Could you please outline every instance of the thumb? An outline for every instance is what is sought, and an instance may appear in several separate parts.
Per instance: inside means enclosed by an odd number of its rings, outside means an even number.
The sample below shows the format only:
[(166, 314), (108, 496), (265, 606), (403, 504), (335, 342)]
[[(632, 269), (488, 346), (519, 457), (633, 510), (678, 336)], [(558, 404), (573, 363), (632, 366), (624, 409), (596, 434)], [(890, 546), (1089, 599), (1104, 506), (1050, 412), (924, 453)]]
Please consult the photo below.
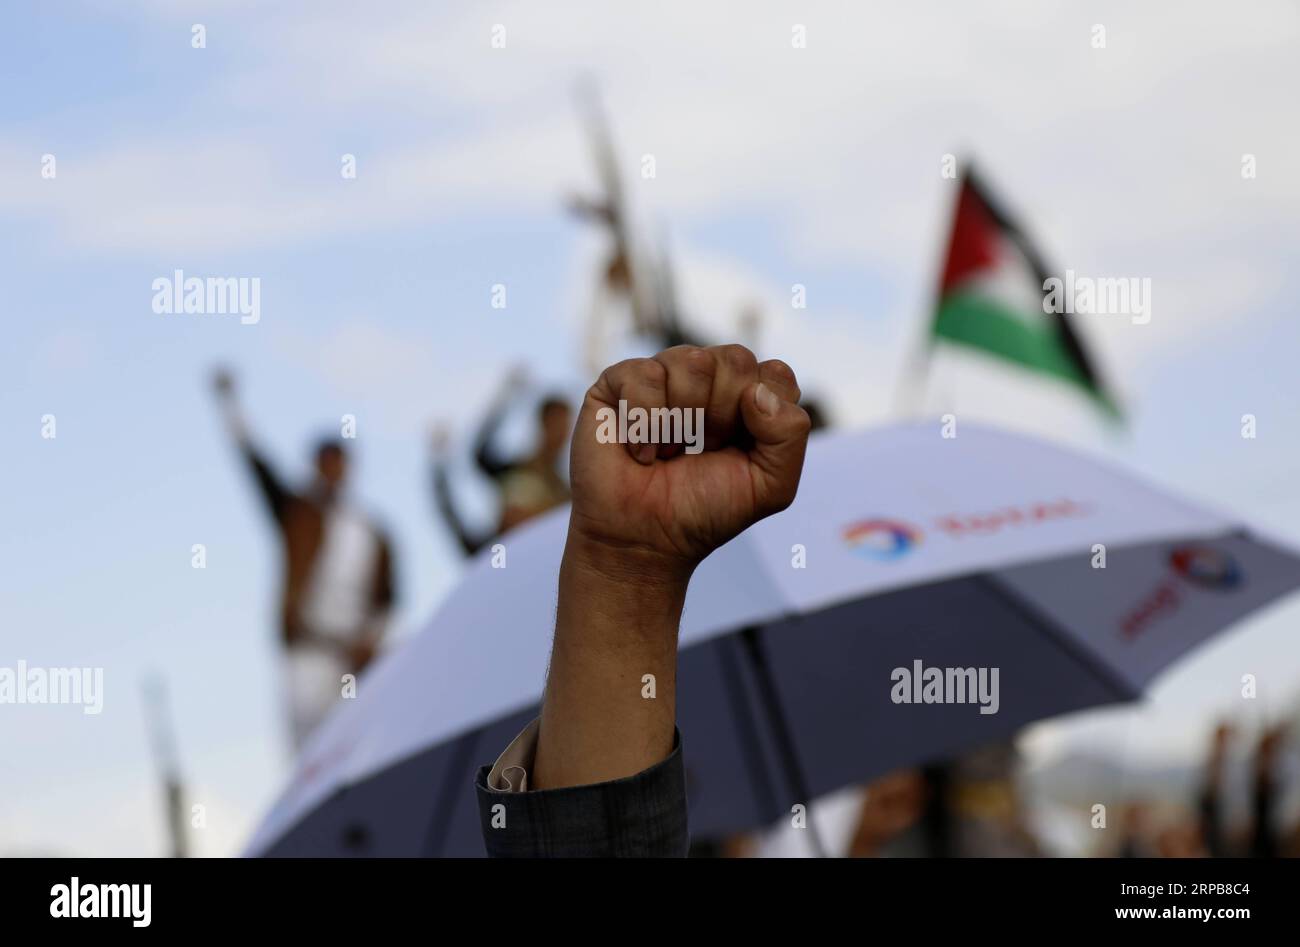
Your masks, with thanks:
[(745, 390), (739, 399), (742, 417), (755, 442), (749, 454), (750, 473), (755, 493), (756, 512), (760, 518), (783, 510), (794, 500), (802, 470), (806, 446), (811, 424), (808, 414), (798, 405), (783, 398), (772, 388), (759, 381)]

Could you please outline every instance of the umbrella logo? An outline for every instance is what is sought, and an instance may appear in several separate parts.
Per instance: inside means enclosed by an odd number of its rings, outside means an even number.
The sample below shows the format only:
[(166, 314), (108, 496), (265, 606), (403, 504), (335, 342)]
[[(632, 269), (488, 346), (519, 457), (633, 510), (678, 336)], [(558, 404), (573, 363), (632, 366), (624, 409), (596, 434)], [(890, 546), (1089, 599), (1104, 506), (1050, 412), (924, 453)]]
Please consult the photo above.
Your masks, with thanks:
[(1194, 584), (1207, 589), (1224, 590), (1236, 587), (1242, 581), (1242, 573), (1236, 561), (1226, 553), (1208, 546), (1189, 545), (1175, 548), (1170, 555), (1170, 564), (1176, 572)]
[(875, 518), (855, 522), (843, 530), (843, 538), (853, 552), (873, 560), (890, 561), (900, 558), (921, 541), (921, 531), (907, 524), (894, 520)]

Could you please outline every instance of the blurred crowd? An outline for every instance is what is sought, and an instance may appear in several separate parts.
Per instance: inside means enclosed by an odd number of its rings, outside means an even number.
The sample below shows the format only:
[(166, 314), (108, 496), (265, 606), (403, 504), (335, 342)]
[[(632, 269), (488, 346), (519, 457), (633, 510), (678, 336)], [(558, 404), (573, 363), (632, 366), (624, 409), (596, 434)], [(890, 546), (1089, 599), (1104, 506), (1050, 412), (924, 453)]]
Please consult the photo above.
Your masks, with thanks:
[[(1251, 749), (1248, 812), (1244, 817), (1225, 801), (1228, 761), (1238, 734), (1236, 728), (1222, 723), (1214, 732), (1199, 786), (1185, 795), (1121, 793), (1122, 803), (1053, 811), (1050, 818), (1074, 823), (1076, 837), (1091, 839), (1064, 852), (1048, 838), (1038, 800), (1026, 785), (1023, 763), (1013, 744), (994, 745), (953, 759), (892, 771), (867, 783), (824, 796), (786, 823), (765, 831), (719, 839), (693, 839), (693, 857), (800, 857), (822, 854), (832, 857), (1031, 857), (1067, 854), (1123, 858), (1300, 857), (1300, 823), (1284, 802), (1294, 787), (1283, 764), (1287, 729), (1279, 725), (1266, 730)], [(1098, 785), (1099, 796), (1109, 792)]]

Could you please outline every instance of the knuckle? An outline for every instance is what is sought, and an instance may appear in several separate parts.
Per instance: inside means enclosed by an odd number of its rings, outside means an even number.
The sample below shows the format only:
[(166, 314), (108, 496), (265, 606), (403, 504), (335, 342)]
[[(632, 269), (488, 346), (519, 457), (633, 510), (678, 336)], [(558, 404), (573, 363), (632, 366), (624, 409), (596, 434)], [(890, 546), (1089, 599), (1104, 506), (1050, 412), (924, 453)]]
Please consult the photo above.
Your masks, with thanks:
[(622, 363), (623, 369), (622, 376), (634, 383), (654, 388), (662, 388), (666, 380), (667, 370), (661, 362), (651, 358), (629, 359)]
[(806, 410), (801, 407), (796, 405), (796, 413), (793, 419), (794, 430), (798, 436), (805, 437), (811, 432), (812, 426), (811, 417)]
[(743, 345), (733, 343), (717, 347), (717, 353), (719, 361), (733, 371), (739, 373), (752, 372), (757, 366), (757, 360), (753, 353)]
[(682, 363), (687, 370), (695, 374), (710, 376), (714, 373), (716, 366), (713, 356), (707, 349), (696, 346), (682, 346)]
[(678, 345), (672, 346), (664, 349), (659, 353), (660, 357), (670, 358), (670, 359), (688, 356), (691, 352), (700, 351), (700, 347), (693, 345), (683, 343)]
[(642, 359), (639, 369), (641, 376), (644, 380), (653, 384), (662, 385), (667, 376), (667, 368), (661, 363), (652, 358)]
[(797, 386), (797, 379), (793, 370), (787, 363), (780, 359), (771, 359), (761, 364), (763, 369), (775, 379), (785, 382), (791, 385)]
[(605, 368), (587, 390), (584, 396), (584, 401), (598, 400), (604, 395), (611, 393), (615, 390), (614, 375), (617, 365)]
[(802, 392), (793, 369), (786, 363), (779, 359), (774, 359), (761, 363), (760, 368), (760, 374), (769, 379), (775, 384), (785, 387), (794, 393), (794, 400), (798, 401), (802, 396)]
[(703, 347), (683, 344), (663, 350), (655, 359), (666, 367), (670, 373), (679, 372), (702, 377), (711, 377), (715, 369), (714, 357)]

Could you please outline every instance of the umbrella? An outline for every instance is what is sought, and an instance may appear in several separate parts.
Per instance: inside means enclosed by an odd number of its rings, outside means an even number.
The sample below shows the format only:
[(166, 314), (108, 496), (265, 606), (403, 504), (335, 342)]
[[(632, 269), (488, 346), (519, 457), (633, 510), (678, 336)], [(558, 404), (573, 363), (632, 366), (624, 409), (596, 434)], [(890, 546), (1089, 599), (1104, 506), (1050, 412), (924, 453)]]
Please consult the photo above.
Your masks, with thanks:
[[(798, 498), (788, 510), (747, 530), (703, 562), (691, 583), (680, 631), (678, 719), (683, 739), (693, 835), (720, 836), (770, 823), (817, 796), (903, 766), (1007, 739), (1028, 722), (1088, 707), (1137, 699), (1149, 681), (1185, 653), (1248, 613), (1300, 586), (1300, 557), (1220, 514), (1186, 502), (1098, 461), (1031, 438), (967, 424), (949, 439), (933, 424), (911, 424), (864, 432), (818, 434), (810, 444)], [(492, 760), (537, 712), (548, 654), (567, 511), (558, 511), (509, 534), (504, 563), (480, 556), (423, 630), (383, 657), (311, 739), (286, 790), (266, 815), (246, 851), (262, 855), (482, 855), (472, 772)]]

